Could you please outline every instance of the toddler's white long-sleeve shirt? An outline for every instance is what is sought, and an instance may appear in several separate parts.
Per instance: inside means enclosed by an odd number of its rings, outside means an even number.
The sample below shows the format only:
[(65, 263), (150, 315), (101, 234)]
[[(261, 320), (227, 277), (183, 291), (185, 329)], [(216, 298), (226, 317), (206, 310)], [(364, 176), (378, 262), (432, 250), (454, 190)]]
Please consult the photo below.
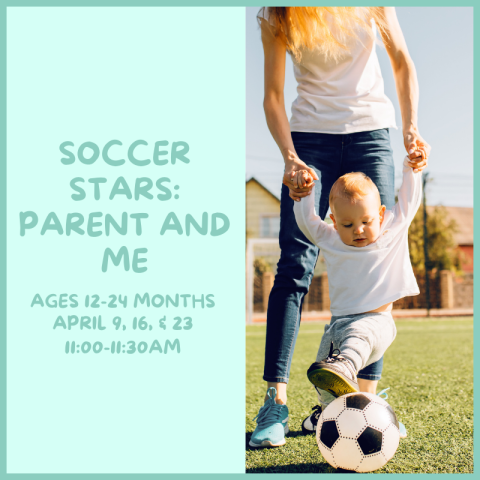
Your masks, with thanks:
[[(419, 290), (410, 262), (408, 246), (408, 228), (420, 205), (422, 193), (422, 172), (414, 173), (405, 158), (403, 169), (403, 182), (398, 195), (398, 201), (391, 210), (386, 211), (378, 239), (365, 247), (355, 247), (344, 244), (333, 225), (325, 223), (315, 212), (314, 193), (294, 203), (294, 212), (298, 226), (308, 239), (322, 250), (328, 273), (331, 313), (335, 316), (367, 312), (406, 296), (419, 295)], [(316, 189), (321, 182), (317, 182)]]

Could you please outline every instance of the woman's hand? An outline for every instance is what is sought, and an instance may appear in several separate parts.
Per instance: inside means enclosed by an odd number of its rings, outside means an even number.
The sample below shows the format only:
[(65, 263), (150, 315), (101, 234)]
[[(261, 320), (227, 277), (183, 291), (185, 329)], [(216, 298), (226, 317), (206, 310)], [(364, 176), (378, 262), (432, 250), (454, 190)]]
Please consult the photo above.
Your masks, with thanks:
[[(285, 168), (283, 182), (289, 189), (289, 196), (295, 201), (300, 201), (301, 197), (309, 196), (314, 185), (313, 180), (318, 180), (319, 179), (315, 171), (309, 167), (292, 152), (289, 152), (288, 157), (285, 161)], [(302, 171), (307, 171), (308, 173), (313, 179), (307, 179), (305, 175), (298, 173), (296, 173)]]
[(413, 168), (415, 172), (419, 172), (426, 168), (428, 164), (428, 158), (431, 152), (431, 148), (429, 144), (415, 131), (407, 131), (404, 135), (404, 144), (409, 156), (410, 162), (410, 166)]

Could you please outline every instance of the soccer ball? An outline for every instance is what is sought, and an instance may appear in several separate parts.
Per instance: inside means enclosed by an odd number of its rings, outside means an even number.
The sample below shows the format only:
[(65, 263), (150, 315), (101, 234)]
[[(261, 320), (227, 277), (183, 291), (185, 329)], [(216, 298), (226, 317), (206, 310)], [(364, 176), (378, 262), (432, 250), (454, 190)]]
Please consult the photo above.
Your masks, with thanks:
[(399, 444), (399, 424), (393, 409), (387, 402), (376, 395), (362, 392), (347, 394), (336, 399), (325, 408), (320, 417), (317, 424), (316, 438), (320, 451), (327, 462), (334, 467), (359, 472), (370, 472), (381, 468), (394, 456)]

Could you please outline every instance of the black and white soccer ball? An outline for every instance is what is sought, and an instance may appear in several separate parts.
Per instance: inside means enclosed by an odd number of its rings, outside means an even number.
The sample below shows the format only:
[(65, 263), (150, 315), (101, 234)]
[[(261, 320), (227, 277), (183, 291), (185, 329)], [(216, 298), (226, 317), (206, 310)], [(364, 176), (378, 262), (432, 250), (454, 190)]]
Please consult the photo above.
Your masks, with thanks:
[(381, 468), (394, 456), (399, 444), (399, 424), (393, 409), (387, 402), (376, 395), (362, 392), (347, 394), (336, 399), (325, 408), (320, 417), (317, 424), (316, 438), (321, 454), (332, 467), (359, 472), (370, 472)]

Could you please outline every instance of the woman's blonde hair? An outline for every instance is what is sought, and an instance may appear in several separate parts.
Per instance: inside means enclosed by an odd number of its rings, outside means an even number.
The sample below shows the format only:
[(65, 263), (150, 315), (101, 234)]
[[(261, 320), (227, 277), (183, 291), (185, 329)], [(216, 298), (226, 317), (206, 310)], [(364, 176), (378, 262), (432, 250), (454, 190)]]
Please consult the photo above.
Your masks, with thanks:
[(363, 30), (373, 39), (374, 33), (369, 22), (372, 17), (381, 32), (385, 32), (386, 23), (383, 15), (378, 7), (262, 7), (269, 10), (258, 16), (261, 22), (261, 16), (267, 18), (275, 36), (280, 38), (286, 45), (288, 51), (299, 61), (301, 57), (301, 49), (313, 50), (317, 49), (327, 56), (336, 59), (344, 52), (349, 50), (347, 44), (349, 39), (359, 39), (359, 31)]

